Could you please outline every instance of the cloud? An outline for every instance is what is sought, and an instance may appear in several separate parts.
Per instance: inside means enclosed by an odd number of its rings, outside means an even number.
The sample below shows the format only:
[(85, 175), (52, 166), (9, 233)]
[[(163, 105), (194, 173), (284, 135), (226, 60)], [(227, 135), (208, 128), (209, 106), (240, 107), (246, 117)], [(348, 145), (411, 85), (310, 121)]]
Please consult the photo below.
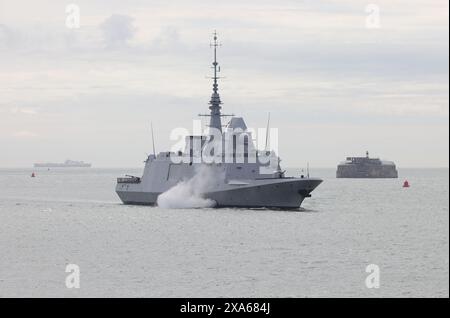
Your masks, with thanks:
[(167, 26), (162, 28), (159, 34), (153, 39), (151, 43), (151, 47), (155, 50), (162, 51), (169, 51), (173, 49), (179, 49), (182, 45), (181, 37), (178, 28), (173, 26)]
[[(159, 140), (166, 140), (170, 126), (190, 125), (191, 116), (206, 111), (212, 84), (205, 76), (210, 75), (211, 51), (209, 44), (212, 30), (217, 29), (222, 46), (218, 52), (224, 78), (220, 83), (220, 91), (224, 104), (224, 112), (243, 115), (252, 127), (265, 122), (268, 110), (273, 113), (274, 126), (290, 127), (289, 133), (298, 134), (300, 127), (309, 127), (303, 134), (320, 129), (321, 140), (302, 140), (302, 146), (311, 161), (323, 161), (324, 165), (334, 165), (330, 146), (339, 145), (353, 138), (352, 129), (367, 129), (366, 136), (374, 136), (373, 142), (395, 133), (394, 129), (387, 130), (382, 127), (388, 124), (407, 134), (399, 136), (394, 143), (405, 146), (392, 157), (418, 162), (432, 160), (443, 162), (448, 159), (448, 135), (436, 138), (448, 125), (448, 9), (448, 1), (413, 0), (406, 6), (395, 1), (379, 0), (382, 28), (374, 30), (365, 29), (366, 4), (355, 0), (285, 1), (261, 0), (258, 5), (246, 0), (233, 0), (214, 3), (204, 0), (186, 0), (167, 3), (163, 1), (77, 1), (81, 8), (81, 28), (66, 29), (64, 7), (51, 0), (31, 5), (23, 0), (5, 0), (0, 15), (0, 149), (13, 148), (14, 158), (0, 160), (0, 165), (29, 161), (22, 144), (29, 142), (28, 147), (46, 148), (46, 152), (57, 157), (63, 147), (77, 147), (77, 153), (88, 156), (101, 144), (106, 147), (97, 159), (100, 164), (132, 165), (138, 162), (143, 151), (147, 150), (148, 133), (146, 129), (150, 120), (160, 121), (165, 130), (158, 129)], [(414, 139), (432, 147), (425, 157)], [(295, 149), (282, 157), (295, 159), (304, 157)], [(334, 124), (348, 127), (346, 134), (336, 135)], [(119, 154), (117, 144), (131, 148)], [(380, 152), (384, 152), (385, 141), (379, 141)], [(16, 130), (15, 137), (27, 138), (19, 142), (11, 136)], [(405, 156), (403, 150), (408, 151), (415, 155)], [(355, 146), (365, 140), (360, 137)], [(379, 131), (389, 132), (380, 137)], [(130, 143), (128, 139), (143, 141)]]
[(136, 31), (136, 29), (133, 24), (134, 19), (127, 15), (113, 14), (103, 22), (100, 26), (103, 33), (103, 38), (107, 47), (112, 48), (118, 48), (122, 47), (127, 46), (128, 42), (132, 39)]
[(10, 109), (10, 112), (14, 114), (19, 113), (29, 115), (33, 115), (37, 114), (37, 109), (35, 108), (24, 108), (14, 107)]
[(30, 131), (24, 130), (20, 131), (18, 131), (13, 133), (14, 138), (15, 137), (24, 138), (33, 138), (39, 136), (35, 133)]
[(2, 24), (0, 24), (0, 48), (5, 48), (11, 45), (12, 37), (12, 31), (6, 25)]

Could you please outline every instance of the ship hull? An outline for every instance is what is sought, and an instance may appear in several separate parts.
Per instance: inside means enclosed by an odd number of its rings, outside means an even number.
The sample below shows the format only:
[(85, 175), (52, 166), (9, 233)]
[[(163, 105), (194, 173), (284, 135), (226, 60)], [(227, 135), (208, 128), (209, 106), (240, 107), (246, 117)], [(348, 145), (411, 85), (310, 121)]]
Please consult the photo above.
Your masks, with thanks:
[[(243, 186), (233, 186), (227, 185), (222, 189), (212, 189), (213, 191), (203, 193), (201, 197), (215, 201), (215, 207), (266, 208), (295, 209), (300, 207), (304, 199), (310, 196), (310, 194), (323, 180), (312, 178), (296, 179), (298, 178), (286, 178), (282, 179), (256, 180), (251, 184)], [(158, 196), (163, 192), (151, 192), (141, 191), (134, 189), (126, 189), (119, 187), (115, 190), (124, 204), (145, 205), (156, 205)]]

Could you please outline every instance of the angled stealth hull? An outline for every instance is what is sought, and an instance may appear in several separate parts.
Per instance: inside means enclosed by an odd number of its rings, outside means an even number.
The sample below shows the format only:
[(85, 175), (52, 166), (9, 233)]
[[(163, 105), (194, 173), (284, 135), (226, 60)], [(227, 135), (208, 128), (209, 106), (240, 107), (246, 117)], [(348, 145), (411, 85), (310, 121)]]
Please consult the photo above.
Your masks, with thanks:
[[(323, 181), (315, 178), (281, 178), (278, 179), (252, 180), (250, 184), (236, 185), (225, 184), (220, 187), (207, 192), (202, 193), (202, 197), (206, 199), (212, 199), (215, 203), (215, 207), (235, 207), (250, 208), (265, 207), (270, 208), (293, 209), (299, 208), (305, 198), (310, 196), (310, 193)], [(126, 204), (155, 205), (158, 197), (162, 192), (141, 191), (136, 184), (134, 187), (117, 185), (116, 191), (121, 200)]]

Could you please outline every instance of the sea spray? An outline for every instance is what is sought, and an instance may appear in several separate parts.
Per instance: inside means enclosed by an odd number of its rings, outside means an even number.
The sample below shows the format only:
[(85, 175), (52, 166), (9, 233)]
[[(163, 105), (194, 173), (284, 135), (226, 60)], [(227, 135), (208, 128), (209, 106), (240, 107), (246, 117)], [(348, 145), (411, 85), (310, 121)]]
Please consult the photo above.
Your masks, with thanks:
[(181, 181), (176, 185), (165, 192), (158, 196), (157, 202), (158, 206), (165, 208), (170, 208), (174, 209), (179, 208), (206, 208), (216, 206), (216, 201), (203, 197), (203, 194), (206, 192), (219, 182), (222, 182), (224, 175), (211, 167), (206, 166), (198, 167), (194, 176), (190, 179)]

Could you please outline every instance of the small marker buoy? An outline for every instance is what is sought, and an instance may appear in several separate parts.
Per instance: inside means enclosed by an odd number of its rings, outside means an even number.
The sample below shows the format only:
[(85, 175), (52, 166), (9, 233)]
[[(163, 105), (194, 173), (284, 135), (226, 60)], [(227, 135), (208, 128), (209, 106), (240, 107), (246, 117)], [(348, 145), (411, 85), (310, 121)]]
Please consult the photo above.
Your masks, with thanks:
[(35, 177), (35, 173), (33, 172), (32, 171), (31, 177)]
[(405, 180), (403, 184), (403, 187), (406, 188), (410, 187), (408, 180)]

